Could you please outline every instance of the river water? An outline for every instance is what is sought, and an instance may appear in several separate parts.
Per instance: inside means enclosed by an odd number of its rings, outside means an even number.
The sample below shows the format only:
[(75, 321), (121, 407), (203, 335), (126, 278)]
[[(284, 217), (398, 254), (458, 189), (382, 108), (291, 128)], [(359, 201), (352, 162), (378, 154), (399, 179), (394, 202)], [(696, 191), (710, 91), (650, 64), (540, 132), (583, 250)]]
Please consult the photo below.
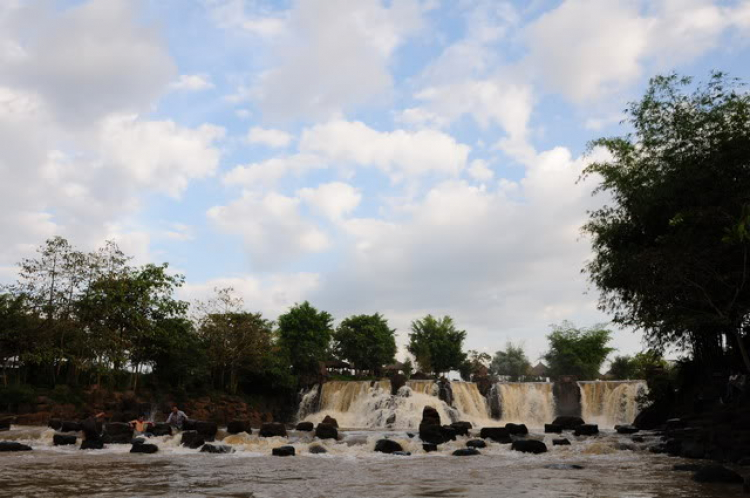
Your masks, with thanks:
[[(692, 481), (690, 474), (671, 470), (681, 459), (649, 453), (645, 447), (657, 439), (648, 437), (645, 444), (633, 444), (630, 438), (607, 431), (598, 437), (579, 438), (566, 434), (573, 444), (568, 447), (551, 445), (552, 435), (533, 434), (529, 437), (544, 438), (550, 451), (540, 456), (513, 452), (509, 446), (492, 443), (479, 456), (453, 457), (451, 451), (465, 446), (466, 437), (442, 446), (438, 453), (424, 453), (418, 440), (410, 438), (405, 431), (361, 430), (341, 430), (342, 441), (313, 441), (311, 435), (292, 431), (289, 438), (260, 438), (243, 434), (225, 437), (223, 443), (231, 444), (236, 452), (225, 455), (208, 454), (180, 447), (179, 436), (151, 438), (161, 449), (157, 454), (129, 454), (130, 445), (110, 445), (106, 449), (82, 451), (72, 446), (52, 447), (53, 430), (44, 428), (15, 428), (0, 435), (0, 440), (17, 440), (33, 446), (32, 452), (0, 453), (0, 497), (69, 497), (73, 496), (134, 497), (154, 496), (177, 497), (289, 498), (386, 497), (586, 497), (597, 498), (742, 497), (742, 486), (698, 484)], [(374, 453), (375, 441), (385, 435), (400, 442), (413, 456), (397, 456)], [(271, 448), (290, 443), (297, 449), (297, 457), (271, 457)], [(314, 456), (308, 450), (311, 444), (322, 444), (330, 453)], [(583, 469), (553, 468), (548, 466), (579, 464)]]

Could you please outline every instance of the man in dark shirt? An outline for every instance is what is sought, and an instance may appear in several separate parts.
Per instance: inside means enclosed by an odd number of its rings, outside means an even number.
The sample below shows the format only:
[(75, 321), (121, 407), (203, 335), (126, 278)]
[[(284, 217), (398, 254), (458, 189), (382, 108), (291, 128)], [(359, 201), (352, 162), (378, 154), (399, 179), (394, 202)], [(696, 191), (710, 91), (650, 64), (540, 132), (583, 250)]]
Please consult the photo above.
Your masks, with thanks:
[(102, 412), (100, 412), (86, 419), (82, 424), (82, 431), (84, 435), (85, 440), (95, 441), (101, 439), (101, 431), (98, 421), (106, 415)]

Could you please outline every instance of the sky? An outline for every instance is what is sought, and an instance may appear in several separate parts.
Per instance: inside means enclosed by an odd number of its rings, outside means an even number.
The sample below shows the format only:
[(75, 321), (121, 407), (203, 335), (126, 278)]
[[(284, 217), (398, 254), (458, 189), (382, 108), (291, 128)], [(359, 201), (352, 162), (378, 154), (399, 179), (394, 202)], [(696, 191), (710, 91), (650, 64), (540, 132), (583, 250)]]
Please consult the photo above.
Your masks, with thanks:
[[(410, 322), (427, 314), (450, 315), (467, 334), (466, 348), (492, 353), (510, 341), (523, 344), (534, 363), (545, 350), (550, 325), (568, 320), (583, 327), (610, 320), (597, 309), (598, 294), (580, 271), (592, 254), (589, 240), (580, 231), (588, 212), (607, 200), (591, 194), (597, 179), (578, 180), (588, 161), (607, 158), (603, 151), (586, 151), (589, 140), (625, 133), (623, 108), (642, 94), (650, 77), (674, 71), (705, 80), (713, 69), (750, 81), (750, 1), (662, 0), (465, 1), (457, 0), (1, 0), (0, 17), (0, 283), (16, 279), (16, 263), (50, 237), (60, 234), (87, 251), (113, 239), (138, 263), (165, 262), (187, 278), (178, 295), (185, 300), (205, 299), (218, 287), (232, 286), (250, 309), (272, 319), (304, 299), (340, 320), (353, 314), (382, 312), (405, 345)], [(629, 355), (644, 348), (639, 332), (616, 329), (612, 346)]]

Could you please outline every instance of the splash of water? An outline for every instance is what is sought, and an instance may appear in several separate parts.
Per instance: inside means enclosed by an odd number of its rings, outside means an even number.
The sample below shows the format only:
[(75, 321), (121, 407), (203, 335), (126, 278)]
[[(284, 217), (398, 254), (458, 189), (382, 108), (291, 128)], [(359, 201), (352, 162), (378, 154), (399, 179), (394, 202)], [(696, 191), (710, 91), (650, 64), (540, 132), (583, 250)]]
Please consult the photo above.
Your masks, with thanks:
[(469, 418), (477, 420), (489, 418), (489, 409), (486, 398), (481, 395), (476, 384), (472, 382), (467, 382), (453, 381), (451, 384), (454, 405), (458, 412), (464, 414)]
[(498, 383), (494, 385), (490, 395), (495, 397), (501, 409), (502, 415), (501, 420), (505, 423), (523, 423), (531, 427), (543, 427), (544, 423), (549, 423), (555, 418), (555, 410), (552, 383), (523, 382), (525, 383)]
[(578, 383), (581, 394), (582, 416), (586, 422), (598, 424), (602, 427), (610, 428), (618, 424), (631, 424), (640, 410), (637, 401), (640, 394), (644, 393), (647, 388), (645, 381), (591, 381)]

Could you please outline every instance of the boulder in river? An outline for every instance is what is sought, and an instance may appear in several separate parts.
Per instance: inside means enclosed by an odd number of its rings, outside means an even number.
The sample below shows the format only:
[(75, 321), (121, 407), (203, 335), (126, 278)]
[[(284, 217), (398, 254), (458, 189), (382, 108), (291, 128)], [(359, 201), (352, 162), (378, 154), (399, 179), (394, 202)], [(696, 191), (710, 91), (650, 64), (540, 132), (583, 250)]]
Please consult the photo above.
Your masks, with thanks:
[(321, 423), (328, 424), (332, 425), (338, 429), (339, 425), (336, 419), (327, 415), (323, 420)]
[(565, 464), (560, 463), (556, 464), (553, 464), (545, 465), (545, 468), (549, 469), (558, 470), (579, 470), (584, 469), (584, 467), (580, 465), (574, 464)]
[(327, 451), (323, 446), (319, 445), (315, 444), (317, 445), (311, 445), (308, 449), (309, 453), (314, 454), (322, 454), (327, 453)]
[(61, 419), (57, 418), (53, 418), (48, 420), (48, 427), (49, 427), (57, 431), (61, 430), (62, 424), (62, 423)]
[(139, 444), (133, 444), (130, 450), (130, 453), (137, 453), (150, 454), (157, 453), (159, 450), (158, 446), (154, 444), (141, 443)]
[(424, 451), (428, 453), (438, 451), (438, 447), (437, 444), (429, 443), (423, 443), (422, 447)]
[(205, 439), (197, 431), (193, 430), (189, 430), (187, 431), (183, 431), (181, 435), (181, 444), (191, 449), (195, 449), (199, 448), (205, 444)]
[(102, 436), (105, 443), (110, 444), (130, 444), (133, 437), (133, 428), (127, 423), (114, 422), (105, 424), (104, 428), (105, 432), (103, 436)]
[(397, 452), (393, 452), (392, 455), (399, 456), (411, 456), (411, 452), (405, 451), (395, 451)]
[(464, 449), (459, 449), (455, 450), (452, 454), (454, 456), (468, 456), (479, 455), (481, 454), (477, 449), (473, 448), (462, 448)]
[(545, 424), (544, 427), (544, 432), (547, 433), (558, 433), (556, 434), (562, 433), (563, 429), (563, 427), (559, 425), (553, 424)]
[(248, 422), (243, 420), (234, 420), (227, 423), (227, 433), (232, 434), (238, 434), (244, 432), (250, 433), (251, 430)]
[(508, 444), (512, 443), (512, 439), (511, 439), (507, 429), (503, 427), (487, 427), (481, 429), (480, 433), (480, 437), (484, 439), (488, 438), (496, 442), (503, 444)]
[(441, 434), (445, 442), (446, 441), (455, 441), (457, 434), (455, 429), (448, 425), (443, 425), (440, 429)]
[(552, 425), (560, 426), (564, 430), (575, 430), (579, 425), (584, 425), (584, 421), (581, 417), (573, 416), (558, 416), (553, 421)]
[(421, 440), (425, 443), (437, 444), (441, 444), (445, 442), (441, 428), (439, 425), (429, 424), (421, 424), (419, 428), (419, 436)]
[(16, 417), (3, 417), (5, 418), (0, 418), (0, 431), (6, 431), (10, 430), (11, 425), (14, 421)]
[(636, 427), (632, 425), (616, 425), (614, 428), (618, 434), (633, 434), (638, 432), (641, 430)]
[(556, 446), (561, 445), (559, 446), (571, 445), (570, 441), (566, 438), (555, 438), (557, 439), (553, 439), (552, 444), (553, 442), (553, 446)]
[(221, 454), (226, 454), (234, 452), (234, 450), (231, 446), (227, 445), (207, 443), (201, 447), (200, 452), (204, 453)]
[(80, 422), (68, 421), (63, 421), (60, 426), (60, 432), (78, 432), (82, 430), (82, 426)]
[(374, 450), (375, 451), (389, 454), (392, 453), (404, 451), (402, 447), (398, 442), (388, 439), (381, 439), (376, 442)]
[(464, 421), (455, 422), (449, 425), (456, 431), (456, 436), (469, 436), (469, 431), (472, 427), (472, 423)]
[(218, 431), (218, 425), (214, 422), (198, 421), (194, 421), (194, 429), (203, 437), (205, 441), (214, 441), (216, 435)]
[(537, 454), (546, 452), (547, 448), (545, 443), (541, 441), (530, 439), (526, 439), (524, 440), (517, 440), (512, 443), (511, 449), (520, 452)]
[(439, 413), (434, 407), (428, 406), (424, 406), (422, 418), (420, 425), (425, 425), (423, 424), (431, 425), (435, 425), (440, 426), (441, 422)]
[(529, 431), (525, 424), (520, 424), (508, 423), (504, 426), (510, 435), (527, 435)]
[(55, 434), (53, 437), (53, 446), (75, 445), (77, 442), (77, 435)]
[(27, 451), (31, 451), (32, 449), (30, 446), (13, 441), (0, 441), (0, 452), (12, 452)]
[(311, 422), (299, 422), (296, 426), (296, 430), (299, 431), (303, 431), (310, 432), (314, 430), (314, 424)]
[(170, 424), (164, 423), (155, 423), (150, 426), (150, 432), (155, 436), (172, 436), (172, 428)]
[(286, 437), (287, 435), (286, 427), (281, 423), (272, 422), (262, 424), (259, 433), (259, 437)]
[(582, 424), (575, 428), (574, 433), (575, 436), (588, 436), (597, 435), (599, 432), (598, 425), (594, 424)]
[(469, 448), (485, 448), (487, 445), (485, 441), (481, 439), (473, 439), (475, 440), (470, 440), (466, 442), (466, 446)]
[(319, 423), (315, 430), (315, 437), (322, 439), (338, 439), (338, 431), (336, 427), (330, 424)]
[(744, 478), (736, 472), (721, 465), (704, 465), (693, 474), (693, 480), (697, 482), (710, 483), (744, 483)]
[(80, 448), (82, 450), (99, 450), (104, 448), (104, 441), (101, 439), (86, 439), (82, 441)]
[(292, 446), (280, 446), (282, 447), (272, 448), (272, 456), (279, 456), (283, 457), (290, 456), (295, 456), (295, 448)]

